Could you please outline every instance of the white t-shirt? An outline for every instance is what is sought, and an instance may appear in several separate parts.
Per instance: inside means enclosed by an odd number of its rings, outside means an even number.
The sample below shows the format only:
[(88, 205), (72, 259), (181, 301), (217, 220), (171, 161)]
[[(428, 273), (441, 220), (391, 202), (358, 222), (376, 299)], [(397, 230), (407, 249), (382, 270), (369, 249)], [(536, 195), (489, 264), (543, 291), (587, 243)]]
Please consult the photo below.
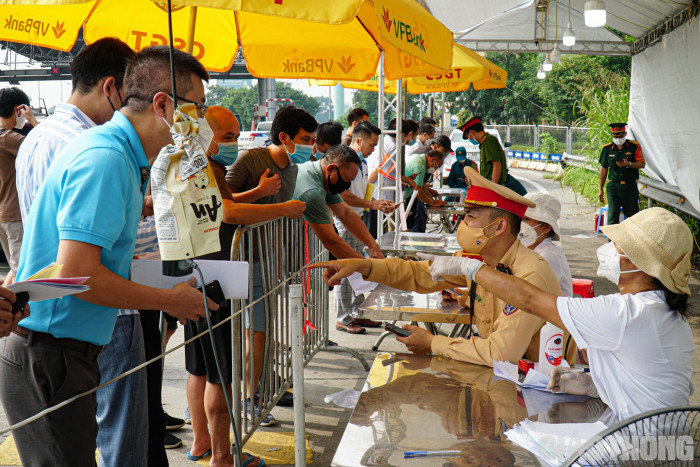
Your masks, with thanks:
[(553, 243), (550, 237), (546, 237), (534, 250), (546, 260), (554, 272), (558, 279), (562, 291), (562, 295), (568, 297), (573, 297), (572, 277), (568, 262), (562, 249)]
[(602, 401), (608, 405), (621, 420), (646, 411), (671, 406), (684, 406), (689, 404), (689, 398), (694, 389), (691, 378), (693, 373), (693, 335), (688, 322), (678, 313), (670, 310), (664, 299), (663, 292), (657, 290), (623, 295), (615, 294), (589, 298), (558, 297), (557, 306), (561, 319), (580, 348), (587, 349), (592, 377)]
[[(348, 191), (360, 198), (364, 200), (368, 183), (368, 165), (366, 159), (362, 159), (357, 175), (352, 182)], [(364, 208), (350, 206), (359, 216), (363, 216)], [(337, 228), (343, 225), (341, 221), (334, 215), (334, 222)]]

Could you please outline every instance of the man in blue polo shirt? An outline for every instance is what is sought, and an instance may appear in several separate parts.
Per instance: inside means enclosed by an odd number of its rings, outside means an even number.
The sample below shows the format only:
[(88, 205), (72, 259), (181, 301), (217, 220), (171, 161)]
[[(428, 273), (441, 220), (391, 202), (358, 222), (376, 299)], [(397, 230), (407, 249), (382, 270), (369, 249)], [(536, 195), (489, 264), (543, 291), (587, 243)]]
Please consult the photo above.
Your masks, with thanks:
[[(27, 221), (18, 279), (23, 280), (53, 261), (64, 266), (58, 277), (88, 276), (89, 291), (73, 297), (33, 303), (30, 316), (21, 321), (15, 332), (5, 339), (0, 350), (0, 394), (9, 422), (13, 424), (96, 386), (99, 380), (97, 357), (102, 347), (109, 342), (119, 308), (161, 309), (183, 320), (204, 316), (202, 296), (186, 282), (169, 289), (155, 289), (127, 281), (146, 184), (149, 178), (149, 159), (153, 159), (162, 147), (172, 142), (169, 128), (172, 124), (175, 98), (178, 104), (191, 101), (201, 105), (205, 100), (202, 80), (208, 79), (208, 74), (194, 57), (176, 50), (174, 56), (178, 94), (171, 97), (169, 50), (164, 46), (146, 48), (136, 55), (128, 65), (125, 78), (125, 104), (108, 123), (85, 131), (65, 147), (54, 160), (37, 194)], [(97, 427), (95, 418), (96, 401), (94, 392), (13, 432), (23, 465), (94, 465)], [(210, 301), (210, 308), (217, 309), (217, 305)]]

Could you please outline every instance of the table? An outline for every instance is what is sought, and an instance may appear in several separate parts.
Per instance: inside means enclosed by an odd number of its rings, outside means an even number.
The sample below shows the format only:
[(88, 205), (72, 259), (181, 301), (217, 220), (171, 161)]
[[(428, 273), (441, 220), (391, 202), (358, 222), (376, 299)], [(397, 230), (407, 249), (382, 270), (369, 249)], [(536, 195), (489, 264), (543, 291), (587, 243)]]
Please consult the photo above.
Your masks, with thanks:
[(384, 254), (399, 257), (404, 257), (415, 256), (419, 253), (425, 253), (450, 256), (461, 250), (457, 242), (455, 235), (436, 233), (425, 233), (399, 232), (399, 241), (395, 243), (396, 232), (387, 232), (382, 235), (379, 242), (379, 246)]
[[(539, 462), (533, 454), (509, 442), (503, 433), (515, 424), (527, 418), (552, 423), (579, 423), (596, 421), (604, 407), (600, 400), (581, 397), (572, 402), (570, 397), (529, 389), (520, 389), (513, 383), (503, 379), (494, 380), (492, 368), (455, 361), (449, 358), (387, 353), (380, 352), (375, 360), (331, 464), (338, 467), (375, 466), (465, 466), (470, 465), (493, 466), (539, 466)], [(460, 454), (453, 457), (433, 457), (404, 459), (404, 451), (457, 450)]]
[[(428, 215), (435, 214), (439, 215), (440, 223), (444, 232), (450, 233), (454, 233), (466, 213), (466, 209), (464, 205), (457, 202), (448, 202), (448, 204), (444, 206), (426, 206), (427, 213)], [(456, 216), (455, 221), (451, 220)]]
[(452, 196), (458, 198), (460, 197), (460, 192), (461, 194), (462, 189), (458, 188), (440, 187), (442, 188), (432, 188), (441, 196)]
[(403, 291), (379, 284), (365, 299), (358, 309), (359, 318), (390, 321), (405, 321), (431, 323), (443, 323), (468, 324), (470, 317), (469, 311), (461, 307), (456, 300), (444, 300), (440, 291), (426, 294), (408, 291)]

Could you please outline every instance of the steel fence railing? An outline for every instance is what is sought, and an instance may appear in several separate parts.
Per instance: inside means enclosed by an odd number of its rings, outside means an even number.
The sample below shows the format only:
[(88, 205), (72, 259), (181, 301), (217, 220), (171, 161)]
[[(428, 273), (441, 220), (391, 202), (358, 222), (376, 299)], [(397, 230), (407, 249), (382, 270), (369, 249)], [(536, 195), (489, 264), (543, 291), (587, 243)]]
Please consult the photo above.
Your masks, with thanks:
[[(319, 350), (344, 352), (358, 358), (367, 371), (369, 364), (355, 350), (328, 346), (330, 301), (328, 288), (323, 279), (321, 269), (306, 269), (307, 264), (328, 260), (328, 252), (318, 238), (302, 219), (279, 218), (268, 222), (236, 228), (231, 249), (231, 260), (249, 262), (249, 290), (248, 299), (233, 300), (232, 341), (232, 355), (234, 382), (240, 376), (240, 384), (232, 384), (234, 414), (243, 446), (292, 383), (292, 358), (293, 309), (298, 305), (303, 311), (303, 339), (301, 354), (304, 367)], [(251, 339), (254, 334), (247, 329), (246, 320), (251, 320), (255, 301), (264, 305), (265, 323), (264, 350), (262, 356), (255, 355)], [(258, 412), (250, 421), (246, 415), (247, 399), (254, 400), (254, 369), (257, 365), (262, 365), (258, 386)], [(290, 296), (291, 287), (301, 287), (301, 304), (294, 303)], [(303, 394), (303, 387), (295, 387), (295, 393)], [(251, 349), (247, 363), (246, 348)]]

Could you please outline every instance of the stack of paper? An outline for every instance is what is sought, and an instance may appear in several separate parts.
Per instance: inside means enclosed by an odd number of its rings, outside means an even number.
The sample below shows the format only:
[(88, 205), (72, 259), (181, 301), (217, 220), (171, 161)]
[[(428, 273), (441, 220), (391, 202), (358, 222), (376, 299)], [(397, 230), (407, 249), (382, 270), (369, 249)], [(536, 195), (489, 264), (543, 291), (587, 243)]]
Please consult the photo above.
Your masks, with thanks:
[[(520, 382), (518, 376), (518, 366), (506, 361), (493, 361), (494, 375), (511, 381), (523, 387), (547, 391), (547, 387), (549, 380), (549, 375), (538, 371), (538, 364), (535, 362), (535, 368), (529, 370), (523, 382)], [(569, 368), (569, 363), (562, 359), (561, 367)]]
[(591, 438), (607, 428), (602, 422), (588, 423), (576, 423), (554, 424), (535, 422), (527, 419), (505, 432), (506, 437), (513, 443), (530, 451), (545, 465), (552, 466), (559, 466), (575, 451)]
[(25, 281), (15, 282), (7, 287), (16, 294), (22, 292), (27, 292), (29, 296), (29, 301), (38, 301), (54, 299), (87, 291), (91, 288), (83, 283), (89, 278), (87, 277), (61, 278), (55, 278), (62, 266), (53, 263), (35, 274)]

